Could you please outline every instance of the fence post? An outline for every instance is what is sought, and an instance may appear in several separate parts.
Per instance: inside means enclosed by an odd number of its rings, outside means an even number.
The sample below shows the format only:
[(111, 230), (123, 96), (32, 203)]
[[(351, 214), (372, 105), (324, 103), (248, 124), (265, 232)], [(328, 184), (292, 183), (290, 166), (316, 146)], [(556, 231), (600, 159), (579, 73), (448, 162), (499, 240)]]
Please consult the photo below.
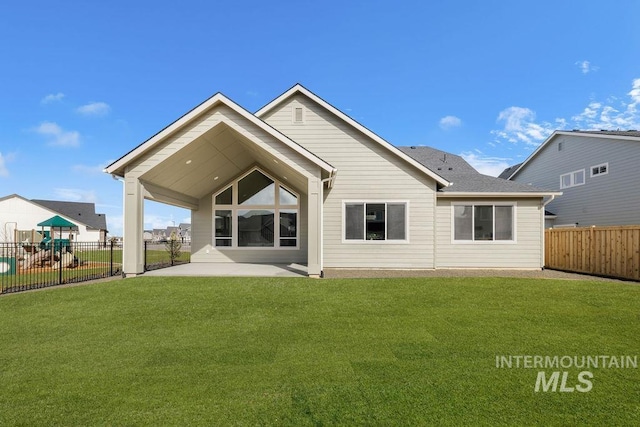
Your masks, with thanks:
[(144, 271), (148, 271), (147, 268), (147, 245), (148, 241), (146, 240), (144, 240), (144, 264), (143, 269)]
[(114, 242), (112, 239), (110, 242), (110, 277), (114, 275), (113, 272), (113, 254)]

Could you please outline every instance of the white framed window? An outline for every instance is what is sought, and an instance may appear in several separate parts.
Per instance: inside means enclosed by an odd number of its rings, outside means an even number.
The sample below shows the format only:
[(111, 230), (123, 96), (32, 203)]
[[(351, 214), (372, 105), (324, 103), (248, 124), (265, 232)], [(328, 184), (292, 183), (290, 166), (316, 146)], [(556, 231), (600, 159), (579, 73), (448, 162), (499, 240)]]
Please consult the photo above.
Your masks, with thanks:
[(585, 169), (579, 170), (564, 174), (560, 176), (560, 189), (568, 188), (585, 184)]
[(457, 243), (481, 242), (490, 243), (516, 243), (516, 203), (479, 203), (475, 204), (467, 203), (452, 203), (452, 242)]
[(272, 248), (299, 249), (299, 195), (285, 186), (278, 180), (271, 177), (256, 167), (213, 195), (213, 243), (215, 247), (241, 249)]
[(386, 242), (399, 243), (408, 242), (409, 238), (408, 231), (408, 223), (409, 201), (375, 201), (343, 201), (343, 242)]
[(590, 176), (592, 177), (604, 175), (608, 174), (609, 168), (609, 167), (608, 163), (603, 163), (598, 165), (592, 166), (590, 167), (591, 172)]

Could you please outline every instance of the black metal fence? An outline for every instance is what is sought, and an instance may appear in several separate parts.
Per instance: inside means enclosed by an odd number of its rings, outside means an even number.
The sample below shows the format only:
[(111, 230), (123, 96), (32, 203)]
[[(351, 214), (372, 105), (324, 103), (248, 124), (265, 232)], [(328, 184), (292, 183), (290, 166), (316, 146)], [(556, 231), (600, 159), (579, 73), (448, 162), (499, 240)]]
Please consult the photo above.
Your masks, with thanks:
[(190, 262), (190, 245), (187, 243), (182, 243), (178, 240), (169, 240), (166, 242), (160, 242), (144, 241), (144, 259), (145, 271), (153, 270)]
[(120, 243), (112, 242), (72, 242), (63, 239), (37, 244), (30, 244), (11, 242), (0, 243), (0, 293), (16, 292), (65, 284), (80, 282), (118, 275), (122, 273), (122, 247)]
[[(122, 243), (113, 241), (105, 243), (95, 242), (72, 242), (62, 239), (46, 243), (32, 244), (9, 242), (0, 242), (0, 294), (29, 290), (98, 279), (108, 277), (122, 275)], [(145, 271), (157, 269), (190, 262), (190, 246), (172, 241), (165, 243), (154, 243), (144, 241), (144, 259)]]

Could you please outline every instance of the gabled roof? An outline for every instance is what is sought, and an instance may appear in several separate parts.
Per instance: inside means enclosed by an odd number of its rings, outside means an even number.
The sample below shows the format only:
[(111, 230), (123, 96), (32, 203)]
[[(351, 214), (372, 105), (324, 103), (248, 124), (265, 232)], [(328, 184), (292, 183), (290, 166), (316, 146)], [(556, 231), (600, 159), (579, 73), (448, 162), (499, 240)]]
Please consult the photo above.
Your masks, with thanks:
[(465, 161), (462, 157), (429, 147), (420, 146), (418, 147), (397, 147), (402, 151), (432, 170), (446, 178), (452, 184), (439, 190), (438, 195), (444, 197), (450, 196), (493, 197), (520, 196), (533, 196), (537, 197), (562, 193), (543, 189), (528, 185), (481, 174)]
[(512, 166), (507, 167), (506, 169), (502, 171), (498, 177), (504, 179), (508, 179), (511, 175), (516, 170), (523, 164), (519, 163)]
[(91, 228), (101, 230), (107, 230), (106, 225), (106, 216), (103, 214), (95, 214), (95, 205), (92, 203), (55, 201), (34, 199), (30, 200), (14, 193), (10, 195), (0, 198), (0, 202), (6, 200), (13, 198), (17, 198), (29, 203), (37, 205), (55, 214), (59, 214)]
[(450, 183), (444, 178), (415, 160), (401, 151), (396, 147), (379, 136), (341, 111), (298, 83), (287, 91), (260, 109), (254, 114), (258, 117), (263, 117), (270, 111), (287, 99), (297, 94), (302, 94), (316, 103), (372, 140), (413, 166), (432, 178), (441, 185), (446, 186)]
[[(616, 140), (631, 140), (640, 142), (640, 131), (634, 130), (621, 131), (599, 130), (601, 131), (587, 130), (584, 131), (580, 130), (565, 131), (557, 130), (552, 133), (524, 162), (514, 166), (511, 169), (511, 173), (504, 179), (510, 179), (513, 177), (529, 163), (548, 145), (558, 136), (579, 136), (591, 138), (604, 138)], [(506, 170), (502, 173), (505, 174)]]
[(75, 221), (81, 222), (91, 228), (99, 230), (107, 230), (106, 217), (104, 214), (97, 214), (95, 211), (95, 205), (92, 203), (45, 200), (33, 199), (32, 202), (37, 204), (50, 210), (61, 214)]
[(37, 226), (44, 227), (62, 228), (69, 229), (77, 229), (77, 225), (63, 218), (58, 215), (56, 215), (48, 219), (37, 224)]
[(104, 172), (119, 176), (124, 176), (124, 166), (154, 147), (167, 137), (186, 125), (201, 114), (218, 104), (222, 104), (226, 106), (283, 143), (324, 170), (332, 174), (336, 172), (335, 168), (320, 158), (281, 133), (222, 94), (217, 93), (200, 104), (150, 138), (105, 168)]

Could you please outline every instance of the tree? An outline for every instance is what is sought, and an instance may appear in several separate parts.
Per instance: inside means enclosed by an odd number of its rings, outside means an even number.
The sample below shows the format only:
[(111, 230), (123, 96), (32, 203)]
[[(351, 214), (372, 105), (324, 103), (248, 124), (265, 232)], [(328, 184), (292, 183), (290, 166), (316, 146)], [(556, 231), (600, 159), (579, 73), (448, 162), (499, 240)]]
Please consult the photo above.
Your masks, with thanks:
[(179, 258), (181, 254), (180, 250), (182, 245), (180, 241), (179, 241), (175, 232), (172, 232), (169, 238), (165, 244), (165, 247), (169, 255), (172, 267), (174, 264), (175, 260)]

